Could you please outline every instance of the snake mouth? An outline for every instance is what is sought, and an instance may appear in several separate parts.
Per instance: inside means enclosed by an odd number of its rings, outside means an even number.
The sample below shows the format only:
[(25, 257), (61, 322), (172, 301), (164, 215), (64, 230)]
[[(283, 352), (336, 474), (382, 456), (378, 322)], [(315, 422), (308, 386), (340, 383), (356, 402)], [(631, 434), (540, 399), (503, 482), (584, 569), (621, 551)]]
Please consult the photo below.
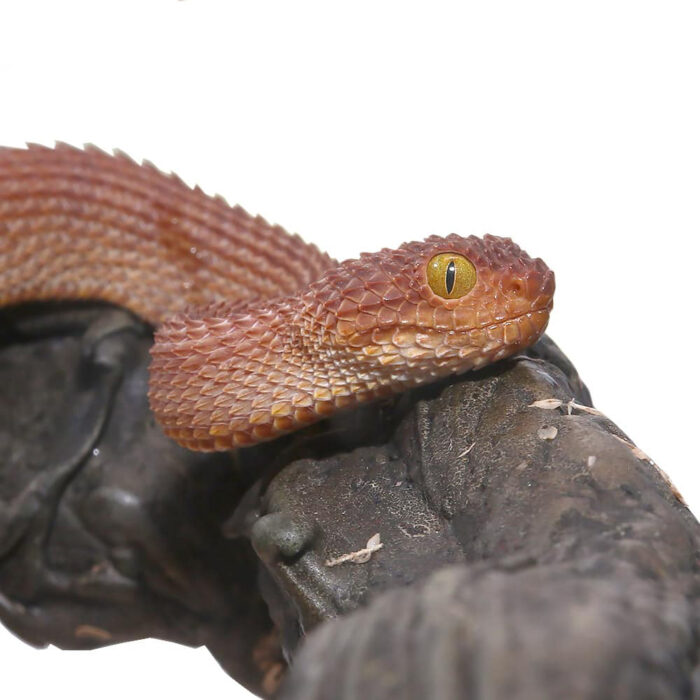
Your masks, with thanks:
[(508, 354), (532, 345), (542, 336), (549, 322), (551, 312), (553, 305), (551, 301), (543, 306), (505, 320), (487, 328), (486, 333), (492, 328), (501, 330), (500, 347), (508, 350)]
[(535, 331), (533, 335), (538, 338), (544, 331), (548, 323), (553, 304), (550, 300), (547, 304), (532, 310), (504, 320), (495, 325), (504, 325), (508, 323), (520, 323), (525, 320), (530, 321), (534, 326)]
[(487, 324), (465, 332), (472, 340), (471, 347), (460, 348), (457, 353), (460, 357), (471, 358), (474, 352), (480, 353), (482, 359), (476, 362), (476, 366), (480, 366), (487, 361), (492, 362), (508, 357), (533, 344), (542, 336), (548, 324), (553, 305), (551, 299), (547, 304), (523, 313), (502, 320), (495, 323)]
[(523, 325), (528, 321), (532, 326), (532, 331), (527, 335), (532, 339), (528, 342), (534, 342), (546, 329), (553, 306), (553, 300), (550, 300), (548, 303), (531, 310), (509, 317), (494, 322), (486, 323), (459, 331), (454, 331), (457, 333), (465, 333), (467, 334), (482, 331), (487, 333), (503, 327), (504, 329), (507, 324), (516, 324)]

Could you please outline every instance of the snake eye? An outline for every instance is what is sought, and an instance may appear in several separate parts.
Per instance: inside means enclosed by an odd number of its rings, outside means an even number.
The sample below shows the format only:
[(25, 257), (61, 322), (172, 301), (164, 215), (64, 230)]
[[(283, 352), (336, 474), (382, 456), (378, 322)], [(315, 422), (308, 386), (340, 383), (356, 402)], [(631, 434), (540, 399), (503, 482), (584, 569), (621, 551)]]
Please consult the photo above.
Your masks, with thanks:
[(427, 269), (427, 277), (430, 287), (434, 293), (441, 297), (449, 299), (459, 298), (467, 294), (474, 286), (476, 282), (476, 271), (474, 265), (464, 256), (453, 253), (442, 253), (435, 256), (429, 261)]

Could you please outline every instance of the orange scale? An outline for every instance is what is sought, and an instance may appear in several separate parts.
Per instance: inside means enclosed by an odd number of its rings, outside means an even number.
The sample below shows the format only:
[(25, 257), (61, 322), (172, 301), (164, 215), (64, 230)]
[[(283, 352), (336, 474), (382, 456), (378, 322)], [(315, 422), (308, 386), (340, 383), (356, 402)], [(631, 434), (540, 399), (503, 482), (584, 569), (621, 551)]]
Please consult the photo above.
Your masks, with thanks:
[(212, 411), (210, 415), (210, 419), (213, 424), (227, 422), (229, 418), (229, 414), (228, 407), (224, 408), (220, 407)]
[(400, 321), (396, 311), (386, 306), (382, 306), (378, 311), (376, 317), (377, 324), (384, 327), (396, 325)]
[(457, 306), (454, 310), (455, 327), (463, 329), (472, 328), (477, 325), (477, 317), (474, 309), (462, 306)]
[(320, 416), (326, 416), (334, 414), (335, 408), (333, 401), (316, 401), (314, 406), (316, 413)]
[[(194, 385), (190, 386), (182, 392), (179, 395), (183, 401), (196, 400), (200, 397), (201, 385)], [(167, 396), (168, 399), (175, 398), (170, 391)], [(208, 382), (203, 386), (208, 386), (210, 382)]]
[(358, 314), (358, 303), (346, 298), (342, 300), (342, 301), (338, 307), (336, 314), (339, 320), (349, 321), (353, 321)]
[[(188, 337), (198, 342), (203, 339), (210, 333), (208, 326), (204, 324), (191, 324), (182, 327), (176, 335), (180, 338)], [(169, 327), (168, 330), (168, 335), (175, 339), (175, 335)]]
[(188, 415), (180, 415), (175, 417), (174, 421), (170, 424), (178, 428), (189, 427), (192, 423), (191, 417)]
[(380, 295), (378, 295), (371, 291), (366, 291), (362, 298), (358, 304), (359, 311), (374, 311), (380, 307), (383, 303), (381, 296), (383, 296), (383, 289)]
[(465, 359), (476, 355), (480, 352), (479, 348), (471, 346), (470, 346), (459, 349), (458, 355), (461, 359)]
[[(233, 432), (232, 439), (233, 443), (237, 446), (246, 446), (254, 444), (256, 442), (248, 432), (241, 431)], [(217, 449), (219, 449), (219, 445), (217, 443)]]
[(203, 411), (210, 411), (214, 403), (214, 397), (205, 395), (203, 395), (194, 402), (194, 412)]
[(399, 348), (410, 347), (416, 345), (416, 335), (415, 331), (398, 329), (393, 332), (392, 339), (393, 344)]
[(293, 419), (289, 417), (278, 417), (274, 419), (273, 424), (274, 429), (280, 432), (288, 432), (294, 429), (295, 423)]
[(245, 400), (245, 397), (241, 397), (239, 392), (236, 392), (235, 398), (229, 393), (224, 390), (217, 396), (212, 399), (211, 407), (218, 408), (224, 406), (229, 408), (234, 401), (238, 401)]
[(529, 338), (535, 335), (535, 331), (534, 326), (531, 320), (528, 316), (523, 316), (517, 320), (521, 331), (521, 333), (523, 338)]
[(227, 318), (210, 322), (209, 327), (213, 336), (220, 338), (225, 336), (239, 329), (246, 330), (249, 324), (244, 321), (240, 322), (237, 317), (234, 319)]
[[(197, 375), (203, 379), (218, 379), (221, 373), (221, 367), (213, 365), (208, 363), (201, 368)], [(226, 373), (226, 378), (230, 377), (230, 373)]]
[(365, 291), (365, 285), (363, 281), (356, 277), (352, 277), (342, 289), (342, 295), (356, 303), (358, 303)]
[(445, 343), (451, 347), (456, 348), (461, 348), (470, 345), (470, 338), (468, 333), (460, 332), (451, 332), (445, 335)]
[(210, 432), (220, 426), (211, 426), (211, 428), (195, 428), (190, 431), (187, 431), (192, 438), (196, 439), (209, 439), (214, 433)]
[(334, 384), (331, 390), (332, 396), (337, 398), (338, 397), (347, 396), (352, 393), (352, 389), (345, 384)]
[(435, 348), (444, 343), (444, 335), (435, 333), (426, 332), (424, 333), (415, 333), (415, 343), (422, 348)]
[(391, 344), (394, 330), (393, 328), (381, 329), (374, 329), (371, 335), (372, 342), (381, 345)]
[(435, 327), (439, 329), (448, 330), (453, 330), (455, 325), (454, 316), (452, 309), (447, 308), (440, 306), (435, 309)]
[(161, 351), (153, 352), (154, 357), (158, 356), (162, 356), (166, 358), (171, 355), (177, 358), (189, 357), (193, 352), (193, 347), (189, 341), (174, 341), (172, 342), (167, 342)]
[(209, 335), (194, 344), (193, 348), (197, 353), (208, 354), (221, 346), (220, 340), (219, 336)]
[(381, 354), (383, 351), (381, 346), (375, 345), (366, 345), (362, 348), (362, 352), (366, 355), (372, 357)]
[(253, 357), (260, 351), (260, 346), (257, 339), (247, 337), (243, 336), (236, 345), (231, 345), (230, 350), (232, 354), (245, 360)]
[(336, 329), (337, 334), (342, 337), (345, 338), (352, 335), (356, 330), (355, 324), (347, 321), (341, 320), (337, 322)]
[(365, 294), (369, 293), (380, 298), (382, 298), (385, 292), (391, 285), (391, 278), (381, 271), (365, 281)]
[(247, 430), (249, 427), (248, 412), (243, 416), (238, 414), (232, 417), (229, 417), (228, 428), (230, 432)]
[(363, 281), (366, 289), (373, 290), (383, 288), (391, 283), (391, 279), (382, 269), (374, 269), (370, 274), (365, 277)]
[(276, 340), (278, 336), (277, 332), (273, 330), (267, 330), (259, 337), (259, 342), (263, 345), (268, 345)]
[(201, 440), (197, 441), (197, 448), (189, 448), (205, 452), (210, 451), (221, 451), (230, 449), (233, 447), (230, 436), (222, 437), (211, 438), (207, 440)]
[(486, 332), (482, 329), (475, 329), (469, 332), (470, 341), (472, 345), (477, 347), (481, 347), (485, 345), (488, 339)]
[(519, 342), (521, 338), (520, 333), (520, 328), (517, 322), (506, 322), (503, 327), (503, 336), (505, 343), (510, 345), (515, 344)]
[(335, 404), (338, 409), (342, 409), (349, 408), (357, 404), (355, 397), (352, 395), (348, 396), (338, 396), (335, 400)]
[(348, 346), (355, 348), (361, 348), (371, 343), (371, 333), (364, 332), (362, 333), (356, 333), (348, 339)]
[(289, 416), (292, 412), (292, 406), (290, 402), (285, 401), (281, 401), (272, 404), (270, 408), (270, 414), (275, 417), (280, 417)]
[(485, 326), (489, 325), (492, 321), (493, 315), (493, 311), (490, 307), (485, 307), (477, 310), (477, 325), (481, 326)]
[(289, 394), (289, 387), (284, 384), (276, 386), (273, 390), (271, 394), (272, 399), (276, 400), (280, 398)]
[(209, 381), (204, 385), (200, 388), (199, 393), (204, 397), (214, 397), (218, 395), (222, 390), (222, 386), (214, 381)]
[(294, 415), (295, 420), (299, 423), (308, 423), (312, 422), (316, 419), (316, 415), (312, 407), (300, 407), (295, 410)]
[(271, 419), (269, 412), (262, 410), (253, 411), (248, 418), (248, 422), (253, 425), (264, 425), (269, 423)]
[(453, 357), (457, 354), (454, 349), (446, 345), (442, 345), (434, 349), (434, 354), (436, 358), (441, 359), (447, 357)]
[(384, 307), (390, 309), (394, 311), (398, 311), (401, 307), (407, 300), (405, 295), (401, 294), (395, 298), (389, 299), (385, 299), (383, 303)]
[[(304, 393), (296, 393), (292, 398), (292, 405), (297, 409), (309, 407), (313, 404), (313, 400), (308, 394)], [(296, 417), (296, 409), (294, 414)]]
[(274, 437), (277, 433), (273, 428), (271, 424), (266, 425), (256, 425), (252, 430), (252, 436), (261, 440), (266, 440)]
[(364, 332), (370, 330), (376, 326), (376, 316), (373, 314), (362, 312), (357, 315), (355, 320), (355, 324), (357, 328), (360, 332)]
[(502, 342), (504, 335), (504, 330), (502, 325), (497, 325), (487, 328), (486, 330), (488, 338), (492, 341)]
[(206, 358), (208, 363), (219, 364), (223, 363), (231, 359), (232, 354), (230, 348), (223, 346), (225, 347), (219, 347), (212, 352), (207, 355)]
[(189, 370), (196, 369), (207, 361), (206, 355), (202, 354), (199, 348), (195, 348), (195, 352), (192, 354), (186, 357), (179, 363), (179, 367), (185, 370)]
[(435, 311), (435, 307), (424, 301), (420, 301), (414, 308), (414, 319), (418, 326), (427, 327), (434, 327)]
[(263, 378), (258, 374), (252, 370), (245, 373), (242, 379), (239, 384), (246, 388), (250, 387), (255, 388), (259, 387)]
[(250, 401), (250, 406), (254, 409), (259, 409), (268, 405), (270, 398), (269, 393), (265, 392), (266, 393), (256, 393)]

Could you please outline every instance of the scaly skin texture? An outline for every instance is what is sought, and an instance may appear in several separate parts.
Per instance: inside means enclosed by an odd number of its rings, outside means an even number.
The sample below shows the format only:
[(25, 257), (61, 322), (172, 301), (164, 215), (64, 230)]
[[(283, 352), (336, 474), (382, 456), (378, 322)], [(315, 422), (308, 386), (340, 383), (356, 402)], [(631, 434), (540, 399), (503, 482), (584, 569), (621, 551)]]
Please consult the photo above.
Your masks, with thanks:
[[(307, 425), (337, 411), (513, 355), (537, 340), (547, 326), (554, 288), (554, 276), (540, 259), (532, 259), (508, 238), (437, 236), (337, 264), (301, 239), (168, 176), (148, 165), (140, 166), (123, 156), (61, 147), (0, 150), (0, 305), (43, 299), (99, 299), (123, 305), (156, 325), (149, 397), (156, 416), (168, 436), (194, 450), (221, 450), (254, 444)], [(425, 275), (429, 259), (441, 252), (464, 254), (476, 267), (477, 285), (461, 299), (445, 299), (432, 292)]]

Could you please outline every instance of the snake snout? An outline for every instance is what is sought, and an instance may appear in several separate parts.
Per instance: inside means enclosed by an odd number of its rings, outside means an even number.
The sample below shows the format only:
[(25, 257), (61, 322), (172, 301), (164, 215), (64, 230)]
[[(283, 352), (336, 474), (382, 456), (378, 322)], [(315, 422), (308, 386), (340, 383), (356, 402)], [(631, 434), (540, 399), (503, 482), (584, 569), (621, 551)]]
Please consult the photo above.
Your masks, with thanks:
[(535, 267), (528, 275), (527, 280), (526, 295), (533, 303), (536, 308), (542, 308), (547, 306), (551, 303), (555, 289), (555, 279), (554, 274), (539, 258)]

